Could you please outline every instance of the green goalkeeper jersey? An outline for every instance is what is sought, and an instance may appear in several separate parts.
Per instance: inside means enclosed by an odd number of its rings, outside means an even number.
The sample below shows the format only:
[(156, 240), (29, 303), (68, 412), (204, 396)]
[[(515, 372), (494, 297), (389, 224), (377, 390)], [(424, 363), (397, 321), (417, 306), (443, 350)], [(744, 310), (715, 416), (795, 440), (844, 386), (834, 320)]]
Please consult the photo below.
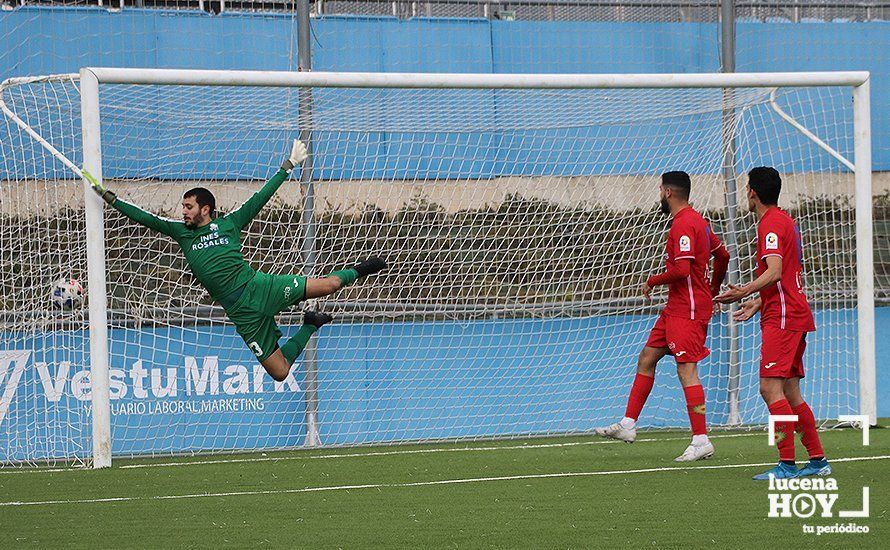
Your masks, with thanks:
[(263, 187), (238, 209), (224, 216), (216, 218), (205, 226), (191, 229), (182, 222), (158, 217), (120, 199), (116, 200), (112, 206), (129, 218), (140, 224), (172, 237), (180, 246), (191, 270), (197, 279), (207, 290), (214, 300), (219, 301), (248, 283), (254, 276), (256, 272), (244, 259), (241, 249), (240, 232), (256, 215), (288, 177), (288, 171), (280, 169)]

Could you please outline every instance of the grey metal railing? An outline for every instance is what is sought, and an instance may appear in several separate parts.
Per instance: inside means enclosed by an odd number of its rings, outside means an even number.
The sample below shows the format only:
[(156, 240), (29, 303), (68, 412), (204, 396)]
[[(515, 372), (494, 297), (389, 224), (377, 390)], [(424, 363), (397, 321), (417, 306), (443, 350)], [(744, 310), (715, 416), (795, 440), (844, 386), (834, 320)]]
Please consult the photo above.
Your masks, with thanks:
[[(420, 0), (314, 0), (311, 10), (313, 15), (364, 15), (391, 16), (405, 19), (415, 17), (440, 17), (533, 20), (666, 21), (718, 21), (720, 0)], [(890, 0), (736, 0), (736, 17), (742, 22), (751, 20), (801, 22), (812, 21), (857, 21), (890, 20)], [(97, 6), (114, 10), (133, 8), (196, 10), (218, 13), (228, 11), (295, 12), (296, 1), (292, 0), (4, 0), (4, 6), (45, 5), (70, 6)]]

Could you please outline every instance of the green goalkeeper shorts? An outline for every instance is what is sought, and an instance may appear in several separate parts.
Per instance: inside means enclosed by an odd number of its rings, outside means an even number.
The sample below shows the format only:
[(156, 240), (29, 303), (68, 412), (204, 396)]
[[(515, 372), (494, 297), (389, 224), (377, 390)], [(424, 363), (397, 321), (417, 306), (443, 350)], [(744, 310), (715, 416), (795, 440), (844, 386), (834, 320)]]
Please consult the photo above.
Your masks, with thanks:
[(235, 324), (238, 333), (261, 363), (278, 349), (278, 342), (282, 334), (275, 321), (275, 316), (283, 310), (304, 300), (306, 289), (306, 278), (298, 275), (274, 275), (257, 272), (254, 277), (244, 288), (240, 298), (230, 307), (226, 308), (227, 317)]

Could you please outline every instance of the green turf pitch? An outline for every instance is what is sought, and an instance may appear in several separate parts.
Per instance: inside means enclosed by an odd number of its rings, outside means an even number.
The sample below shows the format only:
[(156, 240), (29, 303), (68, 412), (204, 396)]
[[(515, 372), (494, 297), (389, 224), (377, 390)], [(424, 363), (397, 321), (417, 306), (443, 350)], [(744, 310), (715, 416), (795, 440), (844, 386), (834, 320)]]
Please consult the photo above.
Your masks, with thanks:
[[(890, 537), (890, 431), (872, 428), (870, 447), (861, 447), (861, 431), (838, 430), (822, 433), (829, 458), (884, 457), (876, 460), (834, 461), (835, 475), (839, 488), (834, 518), (786, 519), (768, 517), (767, 484), (749, 479), (766, 467), (741, 465), (774, 462), (775, 449), (766, 445), (766, 433), (716, 433), (716, 457), (684, 467), (672, 461), (688, 444), (685, 432), (642, 433), (633, 445), (582, 437), (493, 442), (303, 451), (280, 453), (145, 460), (116, 460), (114, 468), (98, 471), (0, 471), (0, 547), (160, 548), (165, 547), (281, 547), (336, 548), (400, 547), (605, 548), (740, 548), (885, 547)], [(870, 527), (870, 534), (803, 534), (802, 527), (852, 522)], [(870, 487), (870, 518), (850, 520), (837, 518), (837, 511), (860, 509), (863, 485)]]

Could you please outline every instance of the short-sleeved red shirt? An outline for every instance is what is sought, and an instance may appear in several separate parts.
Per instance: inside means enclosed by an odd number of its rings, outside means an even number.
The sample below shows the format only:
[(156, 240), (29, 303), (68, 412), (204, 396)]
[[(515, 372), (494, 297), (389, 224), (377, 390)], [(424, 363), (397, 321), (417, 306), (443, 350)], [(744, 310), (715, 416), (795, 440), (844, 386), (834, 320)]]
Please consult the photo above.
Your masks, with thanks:
[(757, 270), (758, 277), (767, 270), (766, 257), (775, 256), (782, 258), (782, 270), (780, 282), (760, 290), (760, 296), (762, 300), (761, 313), (761, 325), (772, 325), (784, 330), (810, 332), (815, 330), (814, 319), (803, 288), (802, 279), (802, 243), (800, 231), (793, 219), (785, 212), (776, 206), (767, 210), (758, 224), (757, 237), (758, 241), (757, 250), (758, 259)]
[(713, 298), (710, 287), (710, 264), (711, 252), (723, 245), (711, 231), (708, 222), (696, 211), (691, 207), (686, 207), (676, 213), (669, 231), (666, 246), (666, 266), (668, 270), (678, 261), (686, 259), (692, 262), (690, 275), (669, 285), (668, 300), (663, 314), (695, 320), (709, 320), (713, 311)]

